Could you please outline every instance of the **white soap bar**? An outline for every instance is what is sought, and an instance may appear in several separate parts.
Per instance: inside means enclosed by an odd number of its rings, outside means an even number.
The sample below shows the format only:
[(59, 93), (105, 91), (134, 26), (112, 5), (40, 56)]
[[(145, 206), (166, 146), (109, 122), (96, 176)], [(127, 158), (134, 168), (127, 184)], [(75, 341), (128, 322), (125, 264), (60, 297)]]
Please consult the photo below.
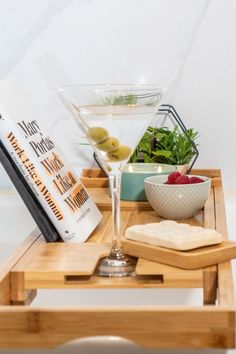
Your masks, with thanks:
[(223, 241), (222, 235), (215, 230), (201, 227), (197, 226), (191, 226), (187, 224), (182, 223), (178, 223), (174, 221), (170, 220), (166, 220), (159, 223), (155, 223), (140, 225), (135, 225), (130, 227), (126, 229), (125, 235), (127, 239), (150, 244), (167, 248), (184, 251), (193, 249), (205, 246), (217, 244)]

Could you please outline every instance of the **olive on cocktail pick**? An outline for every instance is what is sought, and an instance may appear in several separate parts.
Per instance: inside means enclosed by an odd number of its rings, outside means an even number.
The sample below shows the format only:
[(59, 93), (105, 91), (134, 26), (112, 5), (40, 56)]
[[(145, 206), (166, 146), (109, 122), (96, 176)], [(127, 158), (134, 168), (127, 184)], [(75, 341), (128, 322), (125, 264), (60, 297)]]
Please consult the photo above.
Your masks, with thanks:
[(111, 152), (118, 149), (119, 145), (119, 140), (113, 137), (107, 138), (104, 142), (96, 144), (97, 149), (98, 149), (105, 152)]
[(117, 150), (113, 151), (107, 153), (107, 157), (110, 161), (115, 162), (117, 162), (128, 159), (131, 154), (132, 154), (132, 150), (129, 146), (121, 145)]
[(108, 139), (109, 138), (109, 134), (107, 130), (105, 128), (99, 127), (92, 127), (88, 129), (87, 133), (87, 137), (93, 141), (95, 143), (101, 143)]

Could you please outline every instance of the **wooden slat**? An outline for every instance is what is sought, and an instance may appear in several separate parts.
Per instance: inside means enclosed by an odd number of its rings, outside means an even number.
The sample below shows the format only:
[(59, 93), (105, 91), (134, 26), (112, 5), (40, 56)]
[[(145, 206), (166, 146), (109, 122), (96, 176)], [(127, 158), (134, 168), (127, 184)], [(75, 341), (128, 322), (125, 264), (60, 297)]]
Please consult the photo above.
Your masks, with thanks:
[[(232, 267), (230, 262), (226, 262), (218, 265), (218, 300), (220, 305), (236, 306), (235, 305), (234, 293), (233, 280), (232, 271)], [(224, 199), (223, 190), (219, 186), (214, 188), (215, 197), (216, 219), (216, 228), (224, 237), (226, 240), (228, 237), (226, 223), (226, 217)]]
[[(203, 303), (206, 305), (214, 305), (216, 301), (217, 295), (217, 286), (218, 286), (217, 282), (218, 270), (217, 265), (214, 265), (209, 267), (203, 268)], [(216, 227), (214, 197), (214, 191), (213, 187), (212, 187), (208, 198), (205, 204), (204, 209), (204, 227), (206, 228), (210, 228), (215, 229)]]
[[(25, 298), (25, 293), (27, 289), (49, 288), (126, 288), (154, 287), (202, 287), (202, 282), (201, 271), (181, 271), (172, 267), (167, 267), (159, 265), (159, 269), (157, 269), (157, 263), (153, 264), (152, 268), (155, 271), (151, 273), (144, 260), (142, 262), (136, 270), (137, 276), (118, 279), (98, 277), (97, 275), (92, 276), (99, 259), (103, 257), (109, 253), (110, 248), (109, 244), (93, 243), (78, 244), (52, 243), (48, 244), (44, 243), (39, 245), (36, 242), (27, 253), (13, 268), (11, 272), (12, 294), (12, 300), (16, 303), (21, 303)], [(157, 277), (149, 277), (151, 274)], [(163, 285), (163, 276), (165, 280)]]
[(193, 174), (210, 177), (210, 178), (219, 177), (221, 178), (221, 170), (219, 169), (192, 169), (191, 174)]
[(222, 182), (220, 177), (214, 177), (216, 178), (212, 178), (211, 181), (211, 186), (214, 187), (218, 187), (222, 186)]
[[(91, 242), (102, 242), (106, 243), (107, 241), (111, 246), (112, 240), (112, 234), (111, 215), (111, 211), (102, 211), (103, 217), (100, 223), (91, 235), (87, 241), (88, 243)], [(123, 235), (127, 226), (130, 224), (130, 220), (132, 220), (133, 216), (133, 214), (137, 214), (136, 213), (132, 211), (133, 212), (126, 211), (128, 212), (123, 211), (121, 214), (122, 221), (121, 228), (121, 234)], [(150, 220), (152, 217), (152, 211), (150, 214)]]
[[(100, 210), (105, 210), (110, 211), (111, 209), (111, 198), (109, 197), (108, 190), (107, 188), (88, 188), (88, 191)], [(150, 202), (142, 201), (129, 201), (121, 200), (121, 210), (126, 211), (149, 211), (153, 210), (153, 209), (149, 203)], [(211, 181), (212, 187), (219, 186), (221, 186), (221, 179), (219, 178), (213, 178)]]
[(92, 275), (100, 259), (108, 255), (111, 247), (107, 244), (85, 243), (81, 244), (55, 243), (43, 243), (39, 245), (36, 242), (32, 248), (28, 251), (26, 256), (21, 259), (11, 270), (12, 294), (12, 300), (15, 302), (19, 302), (24, 300), (25, 291), (30, 289), (45, 288), (72, 288), (76, 287), (75, 284), (85, 286), (84, 279)]
[[(111, 210), (111, 198), (109, 197), (108, 186), (108, 178), (104, 177), (104, 175), (101, 170), (97, 169), (84, 169), (82, 173), (81, 180), (91, 195), (93, 199), (96, 203), (100, 210)], [(221, 186), (221, 173), (219, 169), (207, 170), (209, 169), (193, 169), (190, 174), (196, 174), (209, 177), (213, 180), (211, 182), (213, 187), (216, 186)], [(121, 209), (129, 211), (134, 210), (153, 210), (148, 202), (122, 201), (121, 201)], [(106, 193), (104, 195), (102, 189), (106, 190)]]
[(136, 273), (139, 275), (153, 275), (157, 274), (162, 275), (163, 281), (162, 288), (202, 288), (203, 284), (202, 273), (202, 269), (194, 270), (185, 270), (174, 267), (167, 265), (149, 261), (143, 259), (139, 259), (139, 261), (136, 267)]
[[(24, 285), (26, 290), (27, 288), (46, 289), (88, 289), (124, 289), (157, 288), (170, 287), (170, 282), (167, 286), (162, 284), (162, 277), (157, 275), (150, 277), (149, 276), (145, 277), (140, 276), (122, 278), (118, 278), (112, 279), (108, 277), (99, 277), (95, 275), (90, 277), (73, 275), (75, 276), (68, 275), (70, 276), (65, 275), (63, 279), (60, 273), (55, 274), (53, 278), (47, 277), (42, 277), (35, 273), (31, 274), (27, 272)], [(192, 286), (187, 286), (190, 284), (190, 280), (186, 278), (185, 284), (187, 288)], [(185, 282), (183, 280), (182, 284)]]
[[(193, 174), (205, 176), (212, 178), (216, 177), (220, 177), (221, 179), (221, 170), (219, 169), (192, 169), (191, 172), (191, 174)], [(87, 169), (83, 169), (81, 176), (82, 179), (84, 177), (92, 179), (95, 178), (106, 178), (105, 174), (99, 169), (94, 168), (91, 168)], [(96, 184), (93, 186), (96, 187)]]
[[(135, 210), (130, 211), (122, 211), (121, 214), (122, 223), (121, 224), (121, 234), (124, 238), (126, 228), (136, 224), (150, 223), (154, 222), (158, 222), (164, 219), (160, 217), (152, 210), (147, 212), (142, 210), (141, 211)], [(111, 211), (102, 211), (103, 216), (102, 220), (98, 226), (94, 231), (89, 238), (87, 242), (110, 242), (111, 245), (111, 233), (112, 235), (111, 228)], [(190, 219), (189, 222), (193, 225), (201, 225), (203, 217), (201, 212), (195, 219)], [(185, 220), (182, 221), (185, 222)]]
[(43, 348), (54, 347), (72, 340), (89, 336), (106, 335), (118, 336), (129, 339), (139, 345), (150, 348), (230, 348), (235, 346), (235, 312), (230, 309), (223, 309), (216, 311), (211, 307), (200, 308), (166, 307), (151, 307), (109, 308), (98, 308), (48, 309), (25, 309), (19, 308), (15, 309), (3, 308), (0, 312), (0, 347), (9, 348)]
[[(109, 193), (108, 188), (88, 188), (89, 193), (100, 210), (106, 210), (111, 211), (111, 198), (109, 197)], [(148, 211), (153, 210), (149, 202), (141, 201), (129, 201), (121, 200), (121, 210), (126, 211), (137, 211), (144, 210)]]
[(204, 215), (203, 226), (206, 228), (211, 228), (215, 229), (216, 225), (216, 219), (215, 221), (216, 215), (215, 217), (214, 194), (214, 190), (215, 189), (211, 188), (209, 196), (204, 206)]
[[(82, 183), (88, 188), (107, 188), (109, 187), (109, 183), (108, 178), (104, 175), (100, 169), (84, 169), (82, 172), (81, 179)], [(191, 172), (192, 175), (197, 174), (195, 175), (206, 176), (212, 179), (212, 185), (215, 186), (220, 186), (221, 184), (221, 171), (218, 169), (193, 169)]]
[(109, 181), (107, 176), (99, 169), (83, 169), (80, 179), (83, 184), (86, 188), (108, 188), (109, 186)]
[[(88, 168), (90, 169), (86, 168), (88, 169), (83, 169), (81, 175), (80, 179), (81, 178), (85, 178), (83, 177), (91, 179), (96, 178), (104, 178), (108, 180), (108, 177), (106, 175), (101, 169), (97, 168), (98, 169), (94, 168)], [(96, 188), (96, 185), (95, 186)]]

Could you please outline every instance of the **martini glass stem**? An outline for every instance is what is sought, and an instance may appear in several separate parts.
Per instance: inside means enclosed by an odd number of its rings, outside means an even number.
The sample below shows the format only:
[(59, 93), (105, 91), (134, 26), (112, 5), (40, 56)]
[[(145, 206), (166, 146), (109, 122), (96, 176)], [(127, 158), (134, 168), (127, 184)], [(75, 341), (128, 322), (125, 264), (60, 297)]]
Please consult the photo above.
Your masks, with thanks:
[(133, 258), (125, 255), (123, 249), (121, 239), (121, 226), (120, 203), (121, 171), (114, 170), (109, 172), (109, 178), (110, 188), (112, 200), (112, 245), (111, 250), (109, 256), (102, 261), (99, 267), (99, 275), (102, 276), (117, 277), (130, 276), (133, 274), (135, 266), (135, 262)]
[(112, 201), (112, 247), (111, 252), (109, 258), (116, 259), (120, 259), (124, 257), (123, 250), (121, 244), (121, 227), (120, 206), (120, 199), (121, 177), (121, 173), (122, 172), (119, 171), (115, 172), (111, 172), (109, 176), (110, 189), (111, 193)]

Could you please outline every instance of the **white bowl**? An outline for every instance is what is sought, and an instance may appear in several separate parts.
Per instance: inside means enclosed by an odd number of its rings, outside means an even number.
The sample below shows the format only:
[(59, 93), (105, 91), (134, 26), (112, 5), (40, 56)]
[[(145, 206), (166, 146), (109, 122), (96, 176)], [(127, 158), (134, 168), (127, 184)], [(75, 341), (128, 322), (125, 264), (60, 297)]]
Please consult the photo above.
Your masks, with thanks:
[(177, 185), (173, 184), (164, 184), (167, 180), (167, 176), (157, 176), (149, 177), (144, 180), (145, 190), (146, 195), (148, 200), (153, 208), (158, 214), (164, 218), (171, 219), (180, 219), (191, 218), (199, 210), (203, 207), (208, 197), (210, 191), (211, 183), (210, 178), (202, 176), (196, 176), (204, 180), (204, 182), (192, 184), (181, 184)]

